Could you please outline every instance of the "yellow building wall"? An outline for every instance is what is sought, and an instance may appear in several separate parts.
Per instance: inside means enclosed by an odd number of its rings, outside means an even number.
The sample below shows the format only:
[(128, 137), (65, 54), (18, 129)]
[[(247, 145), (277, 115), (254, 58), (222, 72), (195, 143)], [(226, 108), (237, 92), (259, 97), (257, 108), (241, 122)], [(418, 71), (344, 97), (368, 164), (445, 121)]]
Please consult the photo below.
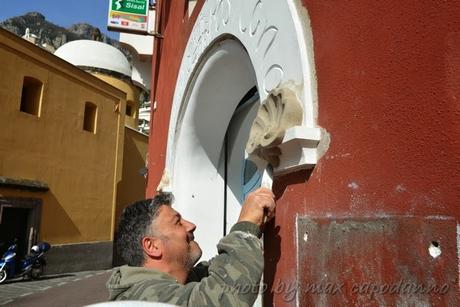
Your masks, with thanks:
[[(104, 241), (111, 240), (113, 236), (116, 193), (116, 186), (121, 177), (121, 162), (123, 157), (125, 94), (85, 72), (33, 45), (4, 31), (0, 32), (0, 176), (18, 179), (28, 179), (37, 180), (48, 184), (49, 192), (36, 193), (0, 188), (0, 197), (37, 197), (43, 199), (40, 238), (54, 244)], [(19, 111), (23, 80), (24, 76), (30, 76), (42, 81), (44, 85), (40, 118)], [(87, 101), (97, 104), (97, 129), (95, 134), (83, 130), (84, 107)]]
[(139, 110), (139, 99), (140, 93), (139, 89), (135, 86), (117, 78), (100, 73), (93, 73), (93, 75), (100, 79), (121, 90), (126, 93), (126, 100), (127, 104), (132, 106), (133, 113), (131, 116), (125, 115), (125, 125), (137, 130), (139, 125), (138, 126)]
[(118, 224), (121, 214), (124, 208), (134, 202), (145, 198), (146, 184), (146, 179), (141, 173), (141, 171), (145, 166), (146, 157), (148, 149), (148, 136), (128, 127), (125, 127), (123, 155), (123, 174), (122, 179), (118, 184), (117, 191), (117, 205), (115, 213), (116, 224)]

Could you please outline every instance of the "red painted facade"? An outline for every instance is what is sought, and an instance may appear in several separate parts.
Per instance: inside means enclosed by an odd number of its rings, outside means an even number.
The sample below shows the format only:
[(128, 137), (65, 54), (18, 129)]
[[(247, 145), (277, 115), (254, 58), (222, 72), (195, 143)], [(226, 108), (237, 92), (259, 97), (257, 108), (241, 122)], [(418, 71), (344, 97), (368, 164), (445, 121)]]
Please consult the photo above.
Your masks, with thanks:
[[(359, 223), (356, 219), (369, 218), (375, 223), (384, 223), (384, 228), (397, 222), (399, 226), (386, 233), (380, 244), (366, 244), (366, 240), (376, 240), (375, 235), (361, 236), (365, 231), (352, 234), (356, 240), (362, 240), (361, 252), (353, 254), (346, 247), (357, 249), (352, 241), (340, 242), (343, 253), (331, 250), (326, 259), (339, 259), (342, 267), (331, 265), (337, 276), (335, 282), (354, 280), (358, 283), (371, 279), (381, 284), (392, 283), (410, 275), (416, 283), (433, 281), (450, 284), (449, 294), (425, 296), (420, 294), (405, 299), (409, 307), (423, 301), (438, 306), (452, 306), (458, 303), (458, 258), (452, 257), (456, 252), (455, 225), (460, 219), (460, 1), (304, 1), (310, 17), (313, 37), (318, 99), (318, 124), (330, 133), (331, 141), (327, 152), (312, 171), (302, 171), (275, 179), (274, 189), (278, 198), (276, 220), (268, 226), (266, 238), (266, 281), (270, 286), (264, 297), (266, 305), (295, 305), (295, 300), (289, 301), (275, 288), (280, 281), (289, 284), (296, 283), (298, 269), (302, 273), (301, 280), (318, 281), (320, 272), (308, 269), (322, 259), (317, 255), (307, 255), (297, 261), (296, 217), (308, 216), (322, 225), (334, 222), (341, 225), (346, 221), (358, 222), (356, 229), (365, 230), (370, 220)], [(158, 28), (164, 39), (156, 40), (153, 89), (157, 109), (153, 116), (149, 153), (149, 177), (147, 195), (153, 195), (164, 167), (169, 118), (175, 83), (185, 45), (203, 1), (199, 1), (191, 19), (185, 11), (187, 0), (158, 2)], [(344, 295), (327, 297), (330, 306), (343, 304), (362, 305), (366, 297), (348, 291)], [(379, 298), (391, 306), (398, 302), (395, 295), (387, 294), (380, 297), (368, 297), (369, 306), (377, 306)], [(430, 242), (440, 243), (443, 252), (438, 263), (427, 253)], [(302, 305), (318, 304), (319, 295), (307, 294), (301, 297)], [(326, 227), (316, 229), (318, 237), (331, 229)], [(418, 251), (419, 259), (412, 252), (411, 242)], [(417, 235), (417, 229), (426, 229), (416, 238), (407, 234)], [(438, 216), (451, 217), (447, 222)], [(352, 272), (347, 272), (343, 267), (349, 267)]]

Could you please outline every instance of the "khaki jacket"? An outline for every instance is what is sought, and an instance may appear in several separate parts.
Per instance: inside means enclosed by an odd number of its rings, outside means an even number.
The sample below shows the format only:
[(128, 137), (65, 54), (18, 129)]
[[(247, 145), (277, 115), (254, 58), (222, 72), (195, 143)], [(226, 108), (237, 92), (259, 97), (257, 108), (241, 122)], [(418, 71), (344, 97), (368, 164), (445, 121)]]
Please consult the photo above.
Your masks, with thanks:
[(241, 222), (234, 225), (230, 233), (219, 241), (218, 246), (218, 255), (208, 262), (201, 263), (192, 269), (189, 276), (189, 281), (184, 285), (177, 282), (172, 276), (154, 269), (124, 266), (117, 268), (112, 275), (107, 284), (110, 295), (108, 300), (137, 300), (166, 303), (183, 306), (252, 306), (256, 299), (263, 270), (263, 261), (262, 244), (259, 238), (260, 231), (257, 225), (247, 222)]

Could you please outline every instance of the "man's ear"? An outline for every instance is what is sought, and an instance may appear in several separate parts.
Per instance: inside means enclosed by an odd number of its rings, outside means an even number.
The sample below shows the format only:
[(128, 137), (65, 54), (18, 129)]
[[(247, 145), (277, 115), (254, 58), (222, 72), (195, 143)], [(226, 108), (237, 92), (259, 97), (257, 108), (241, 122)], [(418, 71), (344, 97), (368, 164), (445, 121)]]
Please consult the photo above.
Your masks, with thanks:
[(162, 243), (161, 239), (155, 237), (151, 237), (150, 236), (142, 238), (141, 244), (144, 251), (148, 256), (152, 258), (157, 259), (161, 258), (162, 254)]

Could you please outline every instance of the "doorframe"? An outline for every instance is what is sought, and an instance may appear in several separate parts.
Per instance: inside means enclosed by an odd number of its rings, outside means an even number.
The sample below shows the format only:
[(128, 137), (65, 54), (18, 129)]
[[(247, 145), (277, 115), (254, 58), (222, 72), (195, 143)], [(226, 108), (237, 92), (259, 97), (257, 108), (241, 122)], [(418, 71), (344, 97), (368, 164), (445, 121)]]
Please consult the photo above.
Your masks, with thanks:
[(27, 251), (29, 251), (34, 243), (38, 241), (41, 220), (42, 200), (38, 198), (31, 198), (9, 197), (0, 197), (0, 225), (2, 221), (3, 209), (4, 208), (31, 209), (28, 215), (27, 224)]

